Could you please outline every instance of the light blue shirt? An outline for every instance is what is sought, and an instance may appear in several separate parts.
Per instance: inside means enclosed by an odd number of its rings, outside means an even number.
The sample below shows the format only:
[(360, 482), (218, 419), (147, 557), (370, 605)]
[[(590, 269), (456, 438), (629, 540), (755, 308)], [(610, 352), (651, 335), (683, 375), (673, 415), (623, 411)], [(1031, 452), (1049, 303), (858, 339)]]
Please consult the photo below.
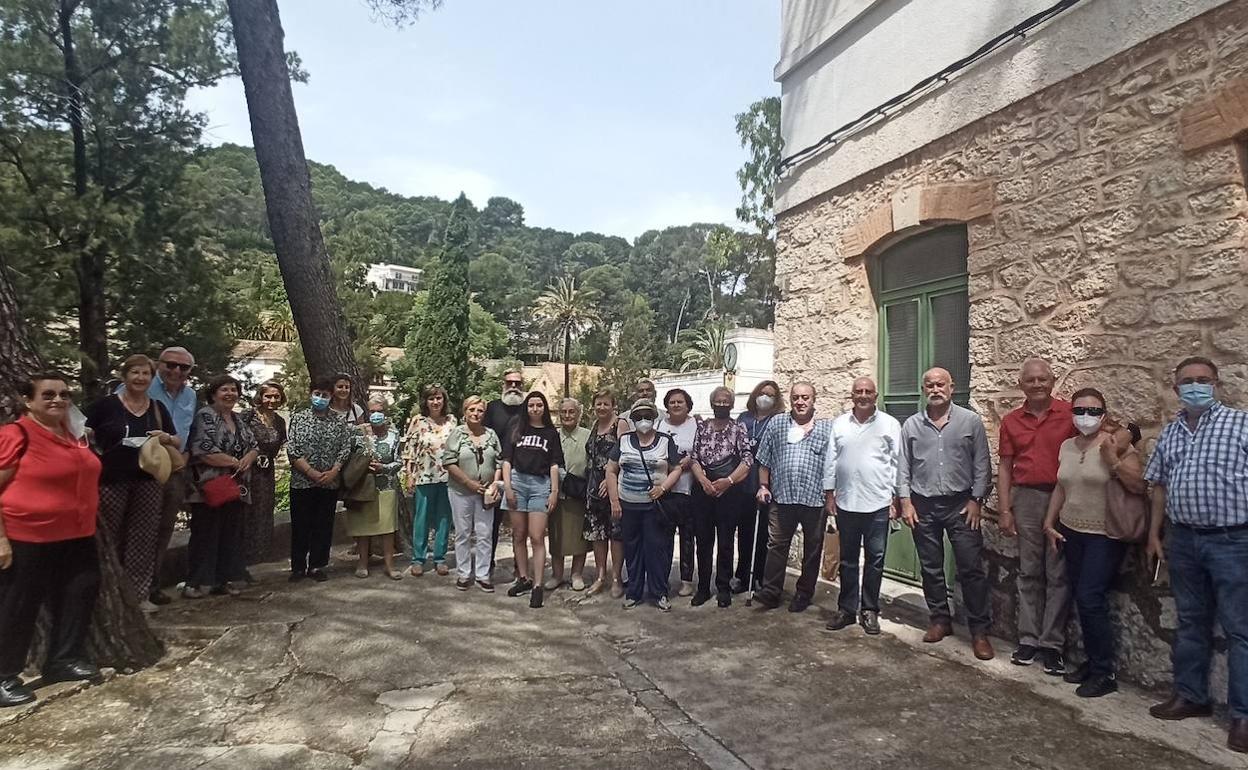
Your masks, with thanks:
[[(148, 391), (149, 396), (165, 405), (173, 419), (175, 431), (180, 443), (180, 449), (185, 453), (191, 428), (194, 422), (197, 409), (197, 392), (188, 385), (184, 386), (177, 396), (171, 395), (166, 389), (158, 374), (153, 378)], [(124, 384), (118, 386), (114, 392), (120, 394), (124, 389)]]

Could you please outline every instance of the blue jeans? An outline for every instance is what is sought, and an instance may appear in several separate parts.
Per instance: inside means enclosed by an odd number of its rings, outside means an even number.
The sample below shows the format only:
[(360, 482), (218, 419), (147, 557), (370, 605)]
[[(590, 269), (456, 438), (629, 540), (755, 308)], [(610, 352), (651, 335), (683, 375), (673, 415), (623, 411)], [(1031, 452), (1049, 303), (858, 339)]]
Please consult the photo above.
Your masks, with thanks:
[(621, 502), (622, 515), (621, 524), (628, 578), (627, 595), (629, 599), (641, 602), (647, 588), (654, 599), (669, 595), (669, 579), (673, 558), (674, 534), (652, 504)]
[(1065, 564), (1079, 617), (1085, 651), (1089, 665), (1089, 674), (1093, 676), (1112, 675), (1115, 671), (1114, 630), (1110, 620), (1107, 594), (1118, 572), (1127, 549), (1126, 544), (1099, 534), (1081, 533), (1059, 524), (1059, 530), (1066, 539), (1064, 544)]
[[(836, 522), (840, 538), (840, 591), (837, 608), (852, 615), (857, 615), (860, 609), (878, 612), (889, 526), (889, 507), (874, 512), (864, 513), (846, 511), (837, 507)], [(859, 559), (860, 549), (865, 551), (861, 587), (859, 583)]]
[(1218, 531), (1199, 531), (1173, 523), (1168, 529), (1166, 547), (1171, 585), (1177, 609), (1178, 623), (1172, 654), (1176, 693), (1191, 703), (1209, 704), (1209, 674), (1213, 624), (1215, 617), (1224, 630), (1228, 643), (1229, 682), (1227, 700), (1231, 718), (1248, 718), (1248, 528)]

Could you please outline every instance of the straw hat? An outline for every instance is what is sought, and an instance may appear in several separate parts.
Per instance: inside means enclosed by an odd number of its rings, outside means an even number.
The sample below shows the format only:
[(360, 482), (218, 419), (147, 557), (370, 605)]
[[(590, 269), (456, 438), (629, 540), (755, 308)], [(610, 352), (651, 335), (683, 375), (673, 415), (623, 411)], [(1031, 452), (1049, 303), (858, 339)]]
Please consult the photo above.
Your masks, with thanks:
[(165, 446), (161, 444), (159, 437), (153, 436), (143, 443), (139, 450), (139, 467), (162, 484), (167, 483), (172, 471), (172, 463), (170, 455)]

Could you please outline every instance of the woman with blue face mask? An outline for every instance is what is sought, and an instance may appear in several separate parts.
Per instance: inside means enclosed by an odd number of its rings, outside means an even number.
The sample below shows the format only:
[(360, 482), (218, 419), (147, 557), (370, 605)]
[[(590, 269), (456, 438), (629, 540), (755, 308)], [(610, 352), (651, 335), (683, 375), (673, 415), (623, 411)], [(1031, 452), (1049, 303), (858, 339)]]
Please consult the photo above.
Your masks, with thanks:
[(290, 490), (291, 534), (291, 583), (310, 577), (320, 583), (328, 579), (326, 571), (333, 532), (333, 523), (342, 466), (350, 453), (353, 437), (352, 429), (329, 410), (334, 387), (334, 378), (321, 378), (313, 382), (309, 407), (293, 414), (289, 425), (287, 451), (291, 467)]
[(1079, 616), (1087, 662), (1063, 675), (1066, 682), (1079, 685), (1075, 694), (1081, 697), (1099, 697), (1116, 691), (1114, 635), (1108, 609), (1108, 593), (1126, 553), (1129, 544), (1109, 537), (1106, 526), (1108, 507), (1107, 484), (1116, 477), (1128, 491), (1144, 493), (1143, 464), (1132, 443), (1131, 433), (1108, 418), (1104, 396), (1092, 387), (1076, 391), (1071, 398), (1073, 423), (1078, 435), (1065, 441), (1060, 447), (1057, 482), (1052, 493), (1043, 527), (1051, 548), (1064, 550), (1067, 575)]
[(385, 571), (391, 580), (402, 580), (402, 573), (395, 569), (393, 563), (395, 546), (394, 536), (397, 526), (397, 475), (402, 462), (399, 456), (399, 435), (386, 414), (388, 404), (382, 396), (373, 396), (367, 404), (368, 425), (355, 439), (356, 446), (371, 456), (370, 469), (377, 491), (377, 498), (370, 502), (347, 502), (346, 524), (347, 534), (355, 539), (359, 555), (355, 575), (358, 579), (369, 577), (368, 563), (371, 539), (380, 538)]

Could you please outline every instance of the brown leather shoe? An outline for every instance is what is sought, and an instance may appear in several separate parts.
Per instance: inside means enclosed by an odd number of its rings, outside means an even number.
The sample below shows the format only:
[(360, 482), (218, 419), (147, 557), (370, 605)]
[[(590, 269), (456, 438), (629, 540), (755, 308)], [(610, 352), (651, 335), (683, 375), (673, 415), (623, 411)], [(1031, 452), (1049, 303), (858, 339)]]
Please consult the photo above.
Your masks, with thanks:
[(1175, 721), (1195, 717), (1206, 717), (1212, 715), (1212, 708), (1210, 704), (1199, 705), (1186, 700), (1178, 694), (1174, 694), (1166, 701), (1150, 707), (1149, 712), (1151, 716), (1158, 719)]
[(986, 635), (980, 634), (972, 636), (972, 648), (976, 658), (984, 661), (993, 659), (995, 656), (995, 651)]
[(1227, 745), (1231, 750), (1242, 753), (1248, 753), (1248, 718), (1232, 718), (1228, 736)]
[(928, 643), (938, 643), (946, 637), (951, 636), (953, 632), (951, 625), (947, 623), (937, 622), (932, 622), (923, 637), (923, 642)]

